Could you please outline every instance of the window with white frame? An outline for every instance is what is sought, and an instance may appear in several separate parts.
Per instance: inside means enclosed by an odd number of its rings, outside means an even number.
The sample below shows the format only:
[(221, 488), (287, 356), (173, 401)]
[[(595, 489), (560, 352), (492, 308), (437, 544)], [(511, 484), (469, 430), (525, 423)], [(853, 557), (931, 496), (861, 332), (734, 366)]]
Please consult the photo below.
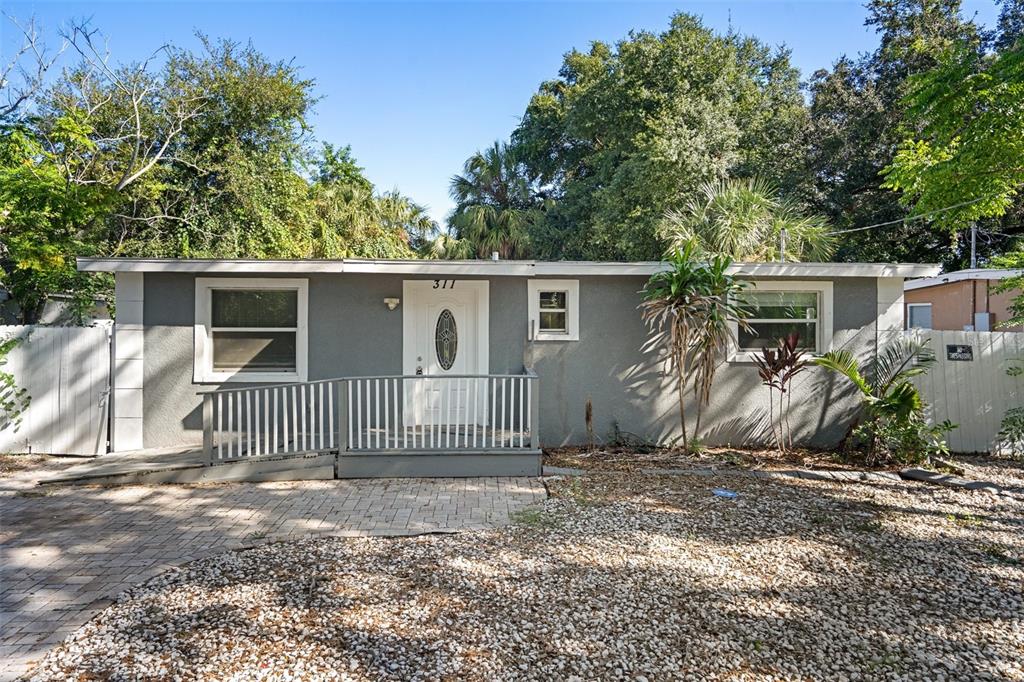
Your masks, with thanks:
[(932, 303), (915, 303), (913, 304), (907, 304), (907, 329), (924, 329), (928, 330), (932, 329)]
[(757, 281), (740, 296), (740, 302), (748, 313), (746, 320), (749, 329), (733, 323), (736, 342), (733, 358), (748, 359), (765, 347), (774, 348), (780, 338), (784, 338), (793, 333), (798, 334), (800, 347), (814, 354), (822, 354), (830, 349), (832, 334), (832, 282)]
[(196, 278), (195, 364), (194, 377), (197, 382), (223, 382), (302, 381), (306, 380), (307, 348), (307, 279)]
[(579, 280), (528, 280), (530, 338), (539, 341), (551, 341), (555, 340), (574, 341), (579, 339)]

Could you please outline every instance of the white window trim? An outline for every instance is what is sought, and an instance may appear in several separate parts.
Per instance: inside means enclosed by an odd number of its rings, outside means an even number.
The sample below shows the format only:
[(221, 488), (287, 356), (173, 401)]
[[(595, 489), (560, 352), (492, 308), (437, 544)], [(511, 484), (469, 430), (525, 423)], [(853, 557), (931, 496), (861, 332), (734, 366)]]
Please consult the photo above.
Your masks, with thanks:
[[(532, 279), (527, 281), (528, 291), (528, 339), (534, 341), (579, 341), (579, 281), (564, 279)], [(567, 328), (565, 332), (540, 332), (540, 310), (539, 299), (541, 292), (552, 292), (566, 292), (566, 322)]]
[(932, 329), (934, 325), (934, 321), (932, 321), (932, 327), (927, 328), (917, 327), (910, 327), (911, 318), (910, 309), (916, 307), (932, 309), (932, 303), (928, 303), (906, 303), (906, 321), (905, 325), (906, 329)]
[[(819, 297), (816, 348), (812, 355), (819, 356), (830, 351), (833, 337), (833, 281), (824, 281), (756, 280), (750, 282), (750, 291), (773, 291), (816, 292)], [(730, 343), (727, 360), (731, 362), (752, 362), (758, 354), (756, 351), (741, 351), (738, 347), (739, 326), (737, 320), (730, 320), (730, 327), (734, 341)], [(776, 340), (766, 339), (765, 345), (769, 345)]]
[[(272, 383), (307, 381), (308, 360), (308, 279), (262, 278), (215, 278), (195, 278), (194, 363), (193, 382), (200, 383)], [(213, 289), (242, 289), (293, 290), (298, 291), (296, 343), (296, 372), (236, 372), (214, 371), (212, 363), (212, 337), (211, 322)]]

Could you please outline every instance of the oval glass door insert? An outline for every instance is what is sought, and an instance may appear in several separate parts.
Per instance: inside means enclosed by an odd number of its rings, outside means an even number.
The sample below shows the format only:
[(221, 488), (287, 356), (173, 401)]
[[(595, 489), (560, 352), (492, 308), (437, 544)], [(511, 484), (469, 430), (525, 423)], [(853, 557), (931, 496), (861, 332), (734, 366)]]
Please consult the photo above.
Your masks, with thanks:
[(450, 370), (454, 364), (456, 357), (458, 341), (457, 325), (453, 313), (448, 309), (443, 309), (438, 317), (435, 329), (435, 346), (438, 363), (443, 370)]

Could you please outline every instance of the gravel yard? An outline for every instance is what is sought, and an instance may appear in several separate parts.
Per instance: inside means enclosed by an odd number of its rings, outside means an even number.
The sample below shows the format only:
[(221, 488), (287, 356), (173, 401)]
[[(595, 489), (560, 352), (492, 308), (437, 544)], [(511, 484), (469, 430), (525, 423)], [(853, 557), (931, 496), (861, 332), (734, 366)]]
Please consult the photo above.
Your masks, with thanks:
[[(405, 538), (322, 539), (272, 545), (198, 561), (134, 589), (49, 654), (32, 679), (293, 679), (493, 680), (498, 679), (871, 679), (1024, 679), (1024, 504), (1013, 498), (910, 483), (875, 485), (749, 479), (596, 475), (589, 478), (550, 481), (553, 496), (543, 508), (520, 513), (516, 525), (498, 530)], [(726, 486), (740, 493), (735, 501), (713, 497), (714, 486)]]

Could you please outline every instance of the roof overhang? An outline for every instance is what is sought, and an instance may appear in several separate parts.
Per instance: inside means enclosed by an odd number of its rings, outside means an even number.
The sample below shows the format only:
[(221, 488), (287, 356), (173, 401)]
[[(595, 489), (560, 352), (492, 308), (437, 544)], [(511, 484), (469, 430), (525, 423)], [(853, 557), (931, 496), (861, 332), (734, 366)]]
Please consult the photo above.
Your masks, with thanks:
[[(663, 262), (620, 262), (515, 260), (499, 261), (480, 260), (464, 261), (434, 260), (368, 260), (358, 259), (324, 260), (165, 259), (129, 258), (78, 258), (77, 267), (82, 272), (152, 272), (214, 274), (277, 274), (360, 273), (446, 276), (512, 276), (537, 277), (614, 276), (648, 276), (668, 268)], [(869, 278), (890, 277), (898, 278), (931, 277), (939, 273), (939, 266), (927, 264), (814, 263), (734, 263), (730, 268), (731, 273), (744, 277), (825, 278), (865, 277)]]
[(904, 289), (908, 291), (951, 283), (959, 281), (978, 280), (997, 280), (1024, 275), (1024, 269), (968, 269), (905, 282)]

